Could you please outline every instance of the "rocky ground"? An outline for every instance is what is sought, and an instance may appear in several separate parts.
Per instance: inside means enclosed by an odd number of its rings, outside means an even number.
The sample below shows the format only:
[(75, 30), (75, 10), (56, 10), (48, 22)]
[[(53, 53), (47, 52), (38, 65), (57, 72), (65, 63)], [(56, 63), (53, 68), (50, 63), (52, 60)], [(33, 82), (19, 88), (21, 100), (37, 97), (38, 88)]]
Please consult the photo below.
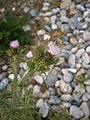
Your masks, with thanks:
[[(44, 42), (47, 41), (56, 41), (61, 50), (60, 57), (60, 62), (59, 64), (54, 66), (51, 70), (46, 72), (47, 77), (46, 78), (45, 74), (39, 75), (38, 74), (33, 77), (33, 83), (30, 83), (29, 88), (33, 89), (33, 93), (38, 99), (36, 103), (36, 106), (41, 114), (43, 118), (46, 118), (51, 110), (56, 111), (63, 107), (67, 109), (72, 119), (77, 120), (89, 120), (90, 118), (90, 0), (43, 0), (42, 2), (38, 1), (40, 2), (34, 6), (27, 1), (27, 4), (23, 3), (20, 4), (19, 9), (23, 11), (23, 13), (27, 14), (29, 15), (31, 19), (30, 26), (28, 24), (27, 29), (31, 29), (36, 40)], [(14, 77), (13, 73), (9, 72), (7, 76), (7, 71), (9, 71), (9, 66), (3, 63), (2, 62), (0, 77), (1, 82), (0, 83), (0, 89), (8, 84), (9, 80), (12, 80)], [(19, 68), (20, 66), (20, 71), (25, 70), (26, 66), (26, 64), (22, 62), (21, 62)], [(11, 7), (13, 11), (18, 8), (16, 4), (12, 5)], [(25, 56), (29, 58), (29, 53), (28, 52)], [(2, 13), (5, 9), (0, 10)]]

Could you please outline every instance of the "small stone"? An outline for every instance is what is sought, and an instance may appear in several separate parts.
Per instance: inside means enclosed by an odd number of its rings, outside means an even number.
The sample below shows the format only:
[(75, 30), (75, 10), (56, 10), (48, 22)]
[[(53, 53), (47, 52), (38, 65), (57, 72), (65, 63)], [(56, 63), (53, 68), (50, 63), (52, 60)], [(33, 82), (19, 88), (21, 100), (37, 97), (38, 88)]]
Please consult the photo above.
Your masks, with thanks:
[(43, 7), (49, 7), (50, 5), (50, 3), (48, 2), (44, 2), (43, 5)]
[(80, 3), (82, 1), (80, 0), (75, 0), (76, 3)]
[(72, 15), (76, 14), (77, 12), (78, 11), (74, 8), (73, 8), (69, 10), (69, 14)]
[(48, 17), (54, 14), (52, 13), (54, 12), (47, 12), (42, 16), (46, 17), (47, 16)]
[(60, 88), (61, 92), (66, 93), (71, 93), (72, 91), (72, 89), (69, 83), (67, 83), (62, 80), (60, 80)]
[(68, 109), (69, 108), (71, 107), (71, 104), (68, 102), (62, 102), (63, 106)]
[(68, 71), (72, 73), (76, 73), (77, 71), (77, 69), (71, 68), (69, 68)]
[(79, 107), (81, 105), (81, 101), (78, 97), (73, 99), (70, 101), (71, 104)]
[(45, 25), (44, 29), (49, 32), (51, 32), (51, 28), (47, 25)]
[(42, 30), (37, 31), (37, 35), (40, 36), (45, 34), (46, 32), (46, 31), (42, 29)]
[(66, 16), (67, 13), (66, 10), (61, 10), (60, 13), (61, 16)]
[(41, 97), (44, 99), (51, 97), (50, 96), (50, 91), (48, 90), (46, 90), (45, 93), (43, 93)]
[(66, 32), (69, 31), (69, 25), (67, 24), (62, 24), (61, 27), (60, 27), (62, 32)]
[(35, 9), (33, 9), (28, 13), (32, 16), (30, 17), (36, 17), (37, 15), (37, 13)]
[(73, 92), (73, 96), (76, 97), (81, 97), (85, 92), (85, 87), (80, 85), (77, 85), (74, 90)]
[(8, 69), (8, 65), (4, 65), (3, 67), (2, 65), (2, 70), (5, 71)]
[(83, 39), (87, 41), (90, 40), (90, 32), (86, 31), (84, 32), (83, 33)]
[(60, 85), (60, 81), (56, 81), (55, 86), (55, 87), (59, 87)]
[(58, 80), (57, 75), (50, 73), (47, 75), (47, 81), (46, 81), (48, 86), (53, 86), (51, 87), (55, 86), (56, 81)]
[(32, 51), (29, 51), (26, 55), (27, 58), (32, 58), (33, 56), (33, 55)]
[(82, 47), (81, 49), (78, 50), (76, 54), (76, 57), (79, 58), (80, 58), (85, 51)]
[(72, 2), (70, 1), (72, 0), (66, 0), (68, 1), (63, 1), (60, 5), (61, 10), (62, 9), (66, 9), (68, 6), (69, 8)]
[(86, 102), (83, 102), (80, 107), (83, 111), (85, 115), (85, 116), (89, 117), (90, 113), (89, 107), (88, 106)]
[(89, 70), (88, 68), (87, 73), (88, 78), (90, 78), (90, 68)]
[(77, 20), (73, 18), (72, 17), (69, 21), (69, 25), (71, 30), (75, 30), (77, 25)]
[(8, 78), (3, 78), (1, 82), (6, 86), (8, 83)]
[(24, 13), (28, 13), (30, 10), (30, 8), (26, 6), (23, 8)]
[(43, 107), (44, 102), (43, 99), (39, 99), (36, 104), (36, 107), (39, 108)]
[(77, 45), (78, 42), (75, 37), (71, 37), (70, 39), (70, 43), (73, 45)]
[(60, 12), (60, 8), (53, 8), (52, 11), (55, 15), (56, 14)]
[(11, 74), (7, 77), (11, 80), (13, 80), (15, 78), (14, 74)]
[(68, 73), (64, 74), (64, 81), (68, 83), (72, 81), (73, 79), (73, 75), (71, 73)]
[(53, 30), (57, 29), (57, 25), (56, 24), (52, 24), (51, 27)]
[(35, 77), (34, 75), (34, 79), (35, 79), (37, 83), (42, 84), (43, 84), (43, 79), (40, 75), (36, 75)]
[(85, 10), (84, 6), (83, 6), (79, 4), (76, 6), (77, 9), (83, 12), (85, 11)]
[(85, 64), (89, 64), (90, 60), (89, 62), (89, 57), (87, 53), (83, 53), (82, 55), (82, 59)]
[(55, 15), (51, 16), (51, 23), (55, 23), (56, 19), (57, 21), (57, 17), (58, 16)]
[(36, 85), (35, 85), (33, 89), (33, 94), (35, 95), (39, 94), (40, 90), (40, 86)]
[(87, 3), (86, 2), (85, 7), (90, 9), (90, 3)]
[(69, 18), (65, 16), (61, 16), (60, 19), (62, 22), (68, 23), (69, 22)]
[(73, 106), (70, 107), (70, 115), (77, 119), (79, 119), (83, 117), (84, 115), (83, 111), (81, 111), (78, 107), (73, 105)]
[(72, 53), (76, 53), (78, 49), (77, 45), (75, 48), (74, 46), (71, 50)]
[(90, 85), (90, 80), (85, 80), (84, 83), (86, 85)]
[(88, 101), (90, 98), (90, 94), (86, 92), (87, 93), (83, 94), (82, 99), (84, 101)]
[(61, 103), (60, 98), (56, 96), (51, 96), (49, 100), (50, 105), (51, 104), (55, 104), (56, 105)]
[(74, 35), (77, 35), (81, 32), (79, 30), (75, 29), (73, 32)]
[(66, 102), (69, 101), (70, 101), (74, 98), (69, 94), (63, 94), (60, 98), (61, 100)]
[(86, 85), (86, 89), (89, 94), (90, 92), (90, 85), (88, 85), (87, 87)]
[(0, 73), (0, 79), (1, 81), (4, 77), (4, 74), (2, 73)]
[(86, 49), (86, 52), (89, 53), (90, 53), (90, 47), (89, 45)]
[(50, 40), (50, 35), (45, 34), (43, 39), (46, 40)]
[(75, 57), (74, 53), (73, 55), (72, 53), (69, 57), (68, 62), (68, 64), (70, 64), (74, 67), (76, 62)]
[(39, 110), (40, 115), (41, 114), (43, 118), (46, 118), (48, 114), (50, 109), (49, 105), (45, 102), (41, 108)]
[(83, 23), (78, 22), (77, 25), (77, 29), (79, 30), (83, 30), (88, 28), (88, 23), (87, 22), (83, 22)]

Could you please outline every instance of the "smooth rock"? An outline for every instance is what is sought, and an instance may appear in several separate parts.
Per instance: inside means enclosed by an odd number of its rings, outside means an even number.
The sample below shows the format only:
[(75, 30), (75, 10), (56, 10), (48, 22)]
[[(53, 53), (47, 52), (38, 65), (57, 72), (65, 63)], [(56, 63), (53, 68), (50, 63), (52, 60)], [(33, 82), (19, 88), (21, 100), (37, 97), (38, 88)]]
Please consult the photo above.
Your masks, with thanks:
[(30, 13), (31, 17), (36, 17), (37, 15), (37, 11), (35, 9), (31, 9), (33, 10), (30, 10), (29, 15)]
[(69, 101), (70, 101), (74, 98), (69, 94), (63, 94), (60, 98), (61, 100), (66, 102)]
[(86, 92), (87, 93), (83, 94), (82, 99), (84, 101), (88, 101), (90, 98), (90, 94)]
[(63, 106), (68, 109), (69, 108), (71, 107), (71, 104), (68, 102), (62, 102)]
[(56, 30), (58, 28), (56, 24), (52, 24), (51, 26), (52, 30)]
[(47, 25), (45, 25), (44, 29), (49, 32), (51, 32), (52, 31), (50, 27)]
[(76, 86), (73, 92), (73, 96), (76, 97), (81, 97), (85, 92), (85, 87), (80, 85), (80, 84)]
[(67, 83), (62, 80), (60, 80), (60, 89), (62, 93), (67, 93), (67, 94), (72, 92), (72, 89), (69, 83)]
[(57, 82), (56, 80), (55, 87), (59, 87), (60, 85), (60, 81), (58, 80)]
[(77, 45), (78, 43), (78, 42), (75, 37), (71, 37), (70, 39), (70, 43), (73, 45)]
[(86, 88), (87, 92), (90, 93), (90, 85), (87, 85)]
[(37, 31), (37, 35), (40, 36), (45, 34), (46, 32), (46, 31), (42, 29), (42, 30)]
[(26, 55), (27, 58), (32, 58), (33, 56), (33, 55), (32, 51), (29, 51)]
[(4, 65), (3, 67), (2, 65), (2, 70), (5, 71), (8, 69), (8, 65)]
[(69, 25), (71, 30), (75, 30), (77, 25), (77, 20), (75, 18), (71, 18), (69, 21)]
[(4, 74), (2, 73), (0, 73), (0, 79), (1, 81), (4, 77)]
[(30, 8), (26, 6), (23, 8), (24, 13), (28, 13), (30, 10)]
[(89, 53), (90, 53), (90, 47), (89, 45), (86, 49), (86, 52)]
[(76, 6), (77, 9), (83, 12), (84, 10), (85, 12), (85, 9), (83, 5), (79, 4)]
[(77, 71), (77, 69), (71, 68), (69, 68), (68, 71), (72, 73), (76, 73)]
[(66, 0), (68, 1), (63, 1), (60, 5), (61, 10), (62, 9), (67, 9), (65, 8), (70, 7), (71, 3), (71, 0)]
[(39, 108), (43, 107), (44, 102), (43, 99), (39, 99), (36, 104), (36, 107)]
[(81, 105), (81, 101), (79, 97), (75, 97), (77, 98), (72, 99), (70, 103), (73, 105), (80, 107), (79, 106)]
[(69, 30), (69, 25), (67, 24), (62, 24), (61, 27), (60, 27), (62, 32), (68, 32)]
[(64, 74), (64, 81), (68, 83), (72, 81), (73, 79), (73, 75), (71, 73), (68, 73)]
[(86, 80), (84, 82), (85, 85), (90, 85), (90, 79)]
[(69, 64), (70, 64), (74, 67), (75, 67), (75, 63), (76, 63), (75, 59), (76, 59), (74, 54), (72, 54), (69, 56), (68, 63)]
[(89, 62), (89, 57), (87, 53), (83, 53), (82, 55), (82, 59), (85, 64), (89, 64), (90, 60)]
[(60, 12), (60, 8), (53, 8), (52, 11), (55, 15), (56, 14)]
[(34, 78), (35, 79), (37, 83), (42, 84), (43, 84), (43, 80), (42, 76), (38, 75), (34, 76)]
[(69, 18), (65, 16), (61, 16), (60, 19), (62, 22), (67, 23), (69, 22)]
[(82, 22), (78, 22), (77, 25), (77, 29), (80, 30), (87, 29), (88, 27), (88, 23), (86, 22), (80, 23)]
[(50, 96), (49, 103), (52, 104), (56, 105), (61, 103), (60, 98), (56, 96)]
[(40, 115), (41, 114), (43, 118), (46, 118), (48, 114), (50, 109), (49, 105), (45, 102), (41, 108), (39, 110)]
[(54, 14), (52, 13), (54, 12), (46, 12), (46, 14), (45, 12), (43, 16), (46, 17), (47, 16), (48, 17)]
[(39, 85), (35, 85), (33, 89), (33, 94), (35, 95), (39, 94), (40, 90), (40, 86)]
[(51, 73), (50, 72), (47, 76), (47, 81), (46, 82), (48, 86), (52, 86), (53, 87), (54, 86), (56, 81), (58, 80), (57, 76)]
[(76, 54), (77, 59), (78, 58), (82, 56), (82, 54), (86, 51), (82, 48), (78, 50)]
[(83, 117), (84, 115), (83, 111), (81, 111), (78, 107), (73, 105), (73, 106), (70, 107), (70, 115), (77, 119), (79, 119)]
[(11, 80), (13, 80), (15, 78), (14, 74), (9, 74), (8, 78)]
[(83, 39), (87, 41), (90, 40), (90, 32), (86, 31), (84, 32), (83, 33)]
[(66, 16), (67, 13), (66, 10), (61, 10), (60, 13), (61, 16)]
[(85, 115), (85, 116), (89, 116), (90, 114), (90, 110), (86, 102), (83, 102), (80, 107), (83, 111)]

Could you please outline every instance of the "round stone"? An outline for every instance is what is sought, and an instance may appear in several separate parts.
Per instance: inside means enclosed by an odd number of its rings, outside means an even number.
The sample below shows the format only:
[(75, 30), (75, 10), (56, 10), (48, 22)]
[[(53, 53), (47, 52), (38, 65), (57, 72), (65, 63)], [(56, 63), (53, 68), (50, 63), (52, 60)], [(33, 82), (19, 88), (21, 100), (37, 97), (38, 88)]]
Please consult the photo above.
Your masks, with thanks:
[(43, 80), (42, 76), (38, 75), (34, 76), (34, 78), (35, 79), (37, 83), (42, 84), (43, 84)]
[(13, 80), (15, 78), (14, 74), (11, 74), (7, 77), (11, 80)]

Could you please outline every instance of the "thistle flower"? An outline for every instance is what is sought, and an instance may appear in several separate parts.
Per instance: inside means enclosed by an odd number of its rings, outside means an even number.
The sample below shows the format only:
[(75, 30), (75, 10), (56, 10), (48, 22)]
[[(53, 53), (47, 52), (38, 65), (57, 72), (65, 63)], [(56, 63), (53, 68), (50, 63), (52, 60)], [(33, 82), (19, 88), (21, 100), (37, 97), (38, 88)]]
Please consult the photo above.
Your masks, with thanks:
[(60, 48), (54, 43), (56, 42), (50, 41), (48, 45), (47, 50), (50, 54), (55, 55), (59, 55), (60, 53)]
[(15, 49), (19, 47), (19, 41), (18, 40), (14, 40), (12, 41), (11, 41), (9, 45), (10, 45), (10, 47)]

